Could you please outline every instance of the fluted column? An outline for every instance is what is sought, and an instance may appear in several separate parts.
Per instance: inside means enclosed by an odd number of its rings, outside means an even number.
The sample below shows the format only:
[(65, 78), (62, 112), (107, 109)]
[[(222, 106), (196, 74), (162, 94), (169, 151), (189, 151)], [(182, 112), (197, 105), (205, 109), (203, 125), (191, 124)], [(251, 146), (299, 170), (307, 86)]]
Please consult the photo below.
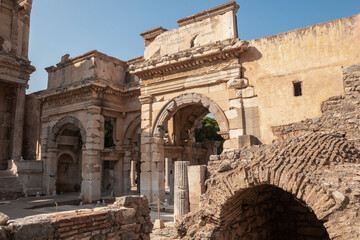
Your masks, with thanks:
[(18, 160), (21, 158), (22, 152), (23, 130), (24, 120), (25, 101), (25, 97), (26, 85), (18, 85), (17, 90), (16, 103), (15, 114), (14, 129), (13, 133), (12, 150), (12, 159), (14, 160)]
[(174, 216), (181, 215), (188, 213), (190, 209), (189, 204), (189, 195), (188, 184), (187, 167), (191, 164), (187, 161), (176, 161), (175, 164), (175, 183), (174, 204)]

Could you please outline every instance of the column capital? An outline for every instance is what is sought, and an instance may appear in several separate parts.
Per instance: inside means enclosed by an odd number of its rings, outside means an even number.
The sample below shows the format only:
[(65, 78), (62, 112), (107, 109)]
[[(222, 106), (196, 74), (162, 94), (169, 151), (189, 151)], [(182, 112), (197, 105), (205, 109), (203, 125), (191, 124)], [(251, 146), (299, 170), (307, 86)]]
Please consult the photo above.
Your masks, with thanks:
[(152, 102), (152, 95), (146, 95), (144, 96), (139, 96), (139, 100), (141, 104), (151, 104)]

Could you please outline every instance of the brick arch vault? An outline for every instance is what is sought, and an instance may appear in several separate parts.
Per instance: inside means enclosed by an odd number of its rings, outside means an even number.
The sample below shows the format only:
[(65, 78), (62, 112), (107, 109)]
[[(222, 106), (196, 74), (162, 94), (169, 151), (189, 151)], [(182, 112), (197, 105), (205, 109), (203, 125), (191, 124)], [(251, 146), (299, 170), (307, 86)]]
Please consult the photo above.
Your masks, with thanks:
[[(265, 219), (257, 218), (255, 213), (249, 215), (245, 210), (249, 205), (254, 204), (268, 195), (275, 192), (289, 196), (296, 202), (315, 217), (317, 221), (322, 224), (327, 236), (320, 236), (310, 239), (360, 239), (359, 215), (360, 201), (360, 163), (359, 151), (345, 139), (335, 136), (318, 133), (313, 133), (274, 144), (257, 147), (250, 147), (239, 150), (224, 152), (218, 160), (214, 160), (209, 169), (211, 176), (206, 182), (207, 190), (201, 198), (201, 207), (199, 211), (181, 217), (176, 225), (180, 236), (191, 239), (202, 236), (206, 239), (232, 239), (234, 235), (231, 235), (232, 227), (236, 221), (238, 234), (236, 239), (275, 239), (253, 235), (249, 238), (251, 231), (258, 235), (259, 229), (253, 226), (247, 226), (241, 230), (241, 222), (265, 221)], [(310, 232), (309, 236), (317, 230), (311, 227), (298, 230)]]

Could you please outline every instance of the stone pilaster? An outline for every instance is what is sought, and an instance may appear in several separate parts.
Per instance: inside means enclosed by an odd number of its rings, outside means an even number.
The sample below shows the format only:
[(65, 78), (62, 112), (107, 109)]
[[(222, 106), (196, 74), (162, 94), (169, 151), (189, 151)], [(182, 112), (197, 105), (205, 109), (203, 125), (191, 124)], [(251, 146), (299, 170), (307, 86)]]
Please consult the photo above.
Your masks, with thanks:
[(115, 197), (123, 196), (124, 194), (123, 184), (124, 180), (123, 171), (123, 161), (121, 160), (119, 160), (114, 162), (114, 183), (113, 192)]
[(16, 100), (14, 128), (13, 134), (12, 149), (12, 159), (14, 160), (18, 160), (21, 158), (22, 154), (23, 129), (24, 122), (25, 96), (26, 86), (24, 85), (19, 85), (17, 88), (17, 93)]
[(194, 211), (198, 209), (199, 207), (201, 194), (205, 193), (205, 184), (204, 186), (205, 181), (206, 169), (206, 165), (198, 165), (194, 166), (189, 166), (187, 167), (188, 175), (189, 197), (190, 211)]
[(86, 141), (85, 148), (82, 154), (82, 176), (83, 180), (82, 182), (81, 197), (84, 202), (93, 202), (101, 199), (101, 165), (100, 152), (103, 148), (104, 144), (104, 118), (100, 113), (101, 109), (97, 107), (93, 107), (90, 109), (88, 109), (87, 117), (86, 130)]
[(175, 183), (174, 204), (174, 216), (180, 215), (184, 215), (190, 211), (189, 200), (189, 193), (188, 182), (187, 167), (191, 164), (187, 161), (176, 161), (175, 164)]

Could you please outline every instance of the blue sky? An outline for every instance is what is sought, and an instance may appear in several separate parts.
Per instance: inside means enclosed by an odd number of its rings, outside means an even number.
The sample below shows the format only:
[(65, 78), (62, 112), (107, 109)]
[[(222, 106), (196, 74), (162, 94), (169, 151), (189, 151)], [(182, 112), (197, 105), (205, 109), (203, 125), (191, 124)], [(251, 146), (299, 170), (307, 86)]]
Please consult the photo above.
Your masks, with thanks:
[[(47, 88), (47, 74), (44, 68), (58, 63), (61, 57), (67, 53), (73, 57), (94, 49), (122, 60), (126, 60), (143, 55), (144, 49), (143, 39), (138, 34), (157, 26), (162, 26), (168, 29), (177, 28), (176, 20), (227, 2), (227, 0), (130, 0), (34, 0), (31, 18), (29, 58), (38, 70), (31, 75), (29, 93)], [(237, 14), (239, 35), (240, 39), (247, 40), (263, 37), (287, 31), (360, 13), (360, 0), (271, 0), (237, 0), (240, 8)]]

